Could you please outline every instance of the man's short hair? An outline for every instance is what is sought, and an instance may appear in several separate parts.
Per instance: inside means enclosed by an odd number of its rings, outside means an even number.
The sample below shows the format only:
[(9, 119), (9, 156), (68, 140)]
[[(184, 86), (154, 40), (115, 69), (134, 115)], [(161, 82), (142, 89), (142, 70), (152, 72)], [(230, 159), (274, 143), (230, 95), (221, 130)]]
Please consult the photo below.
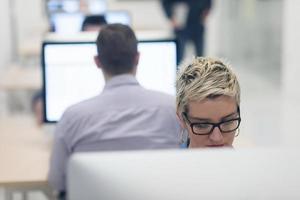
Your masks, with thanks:
[(86, 16), (82, 24), (82, 26), (81, 31), (85, 31), (87, 30), (89, 26), (99, 26), (99, 27), (103, 26), (107, 24), (107, 22), (104, 15), (90, 15)]
[(120, 24), (108, 24), (103, 27), (98, 35), (96, 43), (97, 43), (98, 58), (99, 58), (102, 65), (104, 71), (112, 75), (116, 75), (120, 74), (129, 73), (132, 71), (135, 66), (135, 61), (137, 54), (137, 40), (135, 35), (132, 29), (126, 25)]
[(194, 59), (193, 58), (192, 62), (182, 66), (177, 76), (176, 85), (176, 101), (177, 111), (180, 113), (184, 112), (188, 112), (188, 101), (200, 101), (206, 98), (214, 98), (222, 95), (234, 97), (238, 106), (240, 105), (240, 88), (239, 83), (237, 77), (229, 65), (216, 58), (198, 57)]

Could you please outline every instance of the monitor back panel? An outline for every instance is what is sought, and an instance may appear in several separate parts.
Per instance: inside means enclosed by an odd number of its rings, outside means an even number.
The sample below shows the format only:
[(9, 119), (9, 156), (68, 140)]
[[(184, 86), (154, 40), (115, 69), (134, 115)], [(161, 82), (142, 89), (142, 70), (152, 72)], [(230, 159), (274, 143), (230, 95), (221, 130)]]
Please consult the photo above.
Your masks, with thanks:
[(232, 200), (251, 199), (258, 199), (262, 200), (271, 199), (300, 199), (300, 170), (299, 149), (292, 150), (272, 149), (254, 149), (250, 150), (222, 150), (208, 151), (202, 150), (154, 151), (124, 152), (79, 154), (72, 157), (69, 167), (68, 174), (68, 189), (70, 200), (92, 199), (127, 200), (181, 200), (185, 199), (192, 200), (206, 199), (221, 200), (228, 199)]

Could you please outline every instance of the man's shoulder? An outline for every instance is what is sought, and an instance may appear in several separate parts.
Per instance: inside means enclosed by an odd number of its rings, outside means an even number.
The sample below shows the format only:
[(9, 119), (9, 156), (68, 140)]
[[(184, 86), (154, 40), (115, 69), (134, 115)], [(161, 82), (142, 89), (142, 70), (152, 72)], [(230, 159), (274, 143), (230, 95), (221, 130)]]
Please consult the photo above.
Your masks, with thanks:
[(158, 96), (162, 98), (171, 99), (175, 97), (167, 93), (155, 90), (145, 89), (145, 93), (149, 95), (150, 96), (156, 96), (154, 97)]
[(99, 96), (95, 96), (95, 97), (90, 98), (77, 103), (67, 108), (64, 114), (65, 115), (73, 116), (77, 115), (82, 115), (87, 112), (94, 109), (96, 105), (95, 104), (97, 103), (97, 99), (99, 99)]
[(175, 101), (175, 96), (173, 96), (169, 94), (163, 92), (152, 90), (145, 89), (145, 96), (144, 98), (157, 103), (160, 104), (173, 104)]

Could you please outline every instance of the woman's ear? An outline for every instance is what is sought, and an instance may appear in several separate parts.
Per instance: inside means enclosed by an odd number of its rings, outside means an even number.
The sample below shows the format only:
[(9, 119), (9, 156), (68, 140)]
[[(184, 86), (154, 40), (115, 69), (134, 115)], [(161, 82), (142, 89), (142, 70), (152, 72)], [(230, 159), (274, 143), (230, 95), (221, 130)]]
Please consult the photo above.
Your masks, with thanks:
[(182, 129), (186, 129), (186, 124), (183, 118), (182, 113), (179, 113), (177, 110), (176, 115)]

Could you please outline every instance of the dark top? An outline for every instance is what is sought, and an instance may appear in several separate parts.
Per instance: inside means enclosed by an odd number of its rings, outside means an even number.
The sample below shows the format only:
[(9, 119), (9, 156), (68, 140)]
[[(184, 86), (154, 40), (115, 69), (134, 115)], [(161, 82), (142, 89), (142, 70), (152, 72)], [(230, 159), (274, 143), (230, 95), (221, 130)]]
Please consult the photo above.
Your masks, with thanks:
[(186, 28), (193, 26), (200, 23), (201, 24), (200, 16), (204, 14), (203, 13), (211, 8), (212, 1), (210, 0), (162, 0), (162, 4), (167, 17), (170, 18), (172, 17), (174, 11), (173, 8), (176, 3), (186, 3), (186, 6), (187, 4), (189, 10), (186, 22)]

